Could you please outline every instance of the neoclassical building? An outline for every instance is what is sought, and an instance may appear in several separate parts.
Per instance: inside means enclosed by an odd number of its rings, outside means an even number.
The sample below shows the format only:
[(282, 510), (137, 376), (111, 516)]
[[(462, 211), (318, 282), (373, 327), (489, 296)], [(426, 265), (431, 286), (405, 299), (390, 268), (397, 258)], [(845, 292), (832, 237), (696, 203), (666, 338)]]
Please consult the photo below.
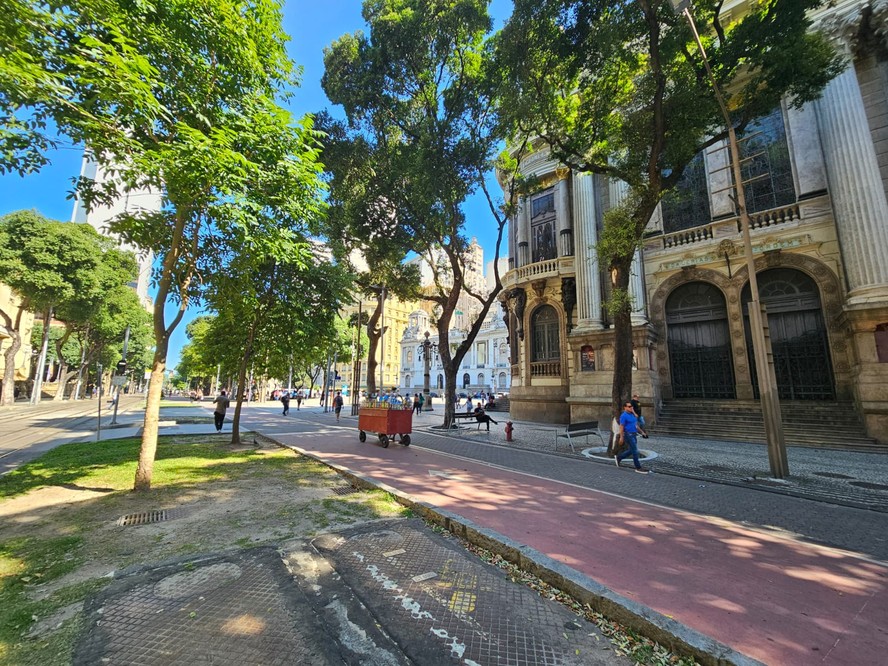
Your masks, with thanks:
[[(848, 68), (827, 86), (820, 100), (797, 109), (784, 104), (752, 123), (739, 138), (747, 170), (746, 192), (758, 284), (768, 312), (780, 399), (791, 406), (817, 402), (856, 412), (869, 437), (888, 442), (888, 30), (888, 1), (868, 0), (827, 6), (816, 15), (816, 27), (834, 38), (848, 58)], [(697, 156), (677, 189), (662, 201), (634, 261), (630, 289), (633, 301), (634, 385), (655, 421), (661, 405), (685, 401), (728, 401), (753, 407), (757, 394), (745, 306), (750, 297), (739, 222), (731, 199), (726, 145), (716, 145)], [(605, 212), (625, 197), (625, 186), (594, 175), (571, 172), (539, 150), (522, 169), (539, 179), (542, 188), (521, 201), (509, 235), (509, 266), (501, 299), (509, 321), (512, 417), (561, 422), (609, 418), (613, 362), (612, 326), (604, 306), (610, 284), (599, 268), (595, 247)]]
[[(508, 337), (505, 322), (495, 309), (491, 309), (461, 366), (457, 378), (457, 392), (473, 393), (481, 391), (509, 392), (510, 387), (510, 371)], [(429, 342), (433, 345), (430, 355), (430, 391), (441, 393), (445, 385), (444, 373), (440, 358), (436, 352), (438, 337), (437, 330), (431, 323), (429, 313), (420, 309), (410, 314), (408, 325), (401, 339), (401, 377), (400, 386), (403, 393), (422, 393), (424, 386), (424, 350), (425, 334), (429, 332)], [(466, 334), (458, 328), (450, 331), (450, 343), (460, 344)]]

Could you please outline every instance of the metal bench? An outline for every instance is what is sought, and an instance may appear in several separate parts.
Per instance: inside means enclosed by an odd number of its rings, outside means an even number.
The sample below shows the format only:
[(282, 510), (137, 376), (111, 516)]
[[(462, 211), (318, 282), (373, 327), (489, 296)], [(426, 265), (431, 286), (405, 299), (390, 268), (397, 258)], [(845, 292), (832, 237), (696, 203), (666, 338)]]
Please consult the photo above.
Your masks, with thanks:
[(574, 444), (574, 439), (581, 437), (585, 438), (588, 445), (588, 435), (596, 435), (600, 440), (603, 446), (607, 446), (605, 437), (600, 428), (598, 421), (577, 422), (569, 425), (565, 431), (557, 431), (555, 435), (556, 450), (558, 438), (566, 438), (570, 447), (572, 452), (576, 452)]

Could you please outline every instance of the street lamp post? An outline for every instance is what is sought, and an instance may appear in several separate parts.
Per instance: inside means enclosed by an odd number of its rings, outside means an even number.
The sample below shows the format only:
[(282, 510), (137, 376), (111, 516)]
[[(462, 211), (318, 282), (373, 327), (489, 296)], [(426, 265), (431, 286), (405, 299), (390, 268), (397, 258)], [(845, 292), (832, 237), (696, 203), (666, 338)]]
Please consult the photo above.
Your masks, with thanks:
[(430, 334), (427, 330), (425, 334), (425, 339), (422, 344), (424, 367), (424, 386), (423, 390), (425, 398), (424, 408), (423, 411), (433, 411), (432, 405), (432, 401), (430, 393), (430, 374), (431, 356), (432, 348), (436, 346), (429, 339)]
[(750, 226), (743, 185), (740, 154), (734, 127), (718, 84), (713, 74), (690, 9), (690, 0), (669, 0), (676, 14), (685, 16), (693, 34), (712, 88), (727, 127), (731, 165), (736, 195), (735, 200), (741, 224), (751, 295), (749, 306), (750, 329), (757, 373), (757, 378), (766, 436), (771, 474), (775, 478), (781, 479), (789, 474), (788, 463), (778, 394), (766, 311), (760, 301), (750, 232)]

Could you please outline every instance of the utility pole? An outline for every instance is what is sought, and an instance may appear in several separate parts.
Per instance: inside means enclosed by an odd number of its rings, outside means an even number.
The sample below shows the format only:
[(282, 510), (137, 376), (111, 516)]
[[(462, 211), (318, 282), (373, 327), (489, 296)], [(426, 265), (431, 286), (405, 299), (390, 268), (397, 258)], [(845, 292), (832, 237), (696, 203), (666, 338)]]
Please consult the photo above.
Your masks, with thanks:
[(97, 390), (98, 402), (97, 425), (96, 441), (99, 442), (101, 433), (101, 410), (103, 394), (103, 383), (102, 379), (103, 367), (101, 363), (97, 363)]
[(361, 353), (361, 330), (363, 322), (362, 311), (362, 300), (359, 300), (354, 342), (355, 356), (353, 367), (352, 384), (352, 401), (351, 416), (357, 415), (359, 411), (360, 389)]
[[(122, 353), (122, 359), (117, 365), (117, 373), (114, 378), (125, 377), (125, 373), (127, 364), (126, 360), (127, 356), (128, 345), (130, 334), (130, 327), (128, 324), (125, 331)], [(121, 385), (118, 383), (116, 386), (116, 391), (114, 399), (114, 403), (113, 416), (111, 425), (117, 425), (117, 419)]]

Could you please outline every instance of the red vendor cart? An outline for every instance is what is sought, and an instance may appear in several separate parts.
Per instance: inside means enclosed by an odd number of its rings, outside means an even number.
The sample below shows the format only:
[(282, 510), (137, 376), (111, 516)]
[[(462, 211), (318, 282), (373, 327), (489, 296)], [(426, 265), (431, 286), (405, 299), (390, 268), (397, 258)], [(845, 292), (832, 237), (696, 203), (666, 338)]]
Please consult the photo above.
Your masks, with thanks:
[(361, 407), (359, 411), (358, 425), (359, 429), (359, 438), (361, 442), (366, 441), (368, 431), (377, 433), (381, 446), (387, 448), (391, 439), (397, 441), (407, 447), (410, 443), (410, 434), (412, 430), (412, 409), (406, 409), (399, 405), (395, 405), (391, 407)]

